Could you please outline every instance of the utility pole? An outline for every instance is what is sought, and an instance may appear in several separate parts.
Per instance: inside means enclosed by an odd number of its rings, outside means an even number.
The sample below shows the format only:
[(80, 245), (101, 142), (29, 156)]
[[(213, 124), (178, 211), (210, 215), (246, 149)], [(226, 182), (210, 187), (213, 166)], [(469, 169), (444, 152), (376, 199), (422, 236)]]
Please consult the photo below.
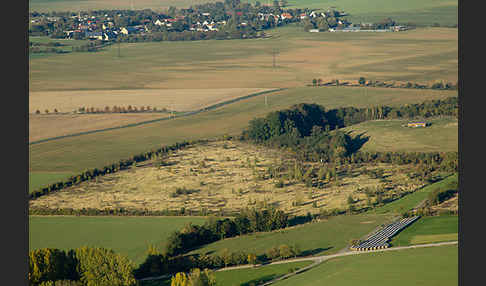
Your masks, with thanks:
[(273, 67), (275, 70), (276, 66), (276, 56), (278, 52), (274, 47), (272, 51), (273, 61)]
[(120, 58), (121, 57), (120, 52), (120, 40), (116, 41), (118, 42), (118, 58)]

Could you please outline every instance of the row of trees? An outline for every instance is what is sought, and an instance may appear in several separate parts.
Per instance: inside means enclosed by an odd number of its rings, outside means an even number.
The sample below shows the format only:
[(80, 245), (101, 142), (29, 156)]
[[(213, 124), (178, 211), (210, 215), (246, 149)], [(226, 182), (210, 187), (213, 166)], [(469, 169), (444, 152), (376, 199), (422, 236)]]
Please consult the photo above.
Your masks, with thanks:
[(116, 106), (116, 105), (112, 107), (106, 106), (104, 108), (86, 107), (82, 107), (78, 109), (78, 112), (85, 113), (128, 113), (151, 112), (167, 112), (169, 111), (165, 108), (158, 110), (156, 106), (152, 107), (148, 105), (146, 106), (140, 106), (140, 107), (129, 105), (127, 107), (123, 106)]
[(114, 208), (97, 209), (95, 208), (83, 208), (79, 209), (67, 208), (53, 208), (29, 206), (29, 215), (64, 215), (87, 216), (206, 216), (210, 215), (219, 216), (234, 216), (238, 213), (236, 211), (210, 210), (204, 208), (197, 211), (184, 208), (176, 209), (151, 210), (145, 209), (136, 209)]
[(108, 286), (125, 286), (136, 285), (136, 280), (134, 274), (135, 269), (133, 263), (125, 257), (115, 253), (111, 250), (100, 248), (80, 247), (82, 248), (72, 249), (67, 251), (47, 248), (29, 251), (29, 271), (28, 275), (29, 285), (56, 285), (61, 283), (65, 285)]
[(167, 242), (165, 252), (169, 256), (176, 256), (187, 252), (197, 247), (222, 239), (255, 232), (268, 231), (284, 228), (288, 226), (288, 215), (281, 210), (271, 209), (258, 210), (254, 208), (252, 209), (247, 209), (238, 214), (235, 219), (212, 219), (201, 226), (189, 224), (180, 231), (176, 231), (171, 234)]
[[(401, 88), (429, 89), (450, 90), (457, 90), (458, 86), (458, 83), (454, 84), (455, 83), (449, 82), (439, 81), (429, 85), (411, 82), (404, 83), (399, 85), (394, 82), (389, 82), (387, 83), (382, 81), (374, 80), (368, 80), (364, 77), (360, 77), (358, 80), (358, 84), (361, 86), (376, 87)], [(346, 85), (348, 83), (337, 80), (337, 79), (330, 82), (324, 83), (322, 79), (318, 78), (312, 78), (312, 86), (316, 87), (326, 85), (334, 85), (338, 86), (342, 85)]]
[(305, 255), (307, 252), (301, 250), (297, 244), (291, 245), (284, 244), (272, 247), (266, 250), (260, 256), (253, 252), (237, 251), (231, 251), (225, 248), (217, 253), (210, 255), (182, 255), (171, 257), (165, 254), (158, 253), (156, 250), (152, 249), (149, 253), (146, 259), (134, 272), (136, 278), (139, 279), (163, 275), (185, 272), (195, 268), (206, 269), (217, 269), (226, 267), (250, 264), (254, 265), (259, 263), (263, 263)]

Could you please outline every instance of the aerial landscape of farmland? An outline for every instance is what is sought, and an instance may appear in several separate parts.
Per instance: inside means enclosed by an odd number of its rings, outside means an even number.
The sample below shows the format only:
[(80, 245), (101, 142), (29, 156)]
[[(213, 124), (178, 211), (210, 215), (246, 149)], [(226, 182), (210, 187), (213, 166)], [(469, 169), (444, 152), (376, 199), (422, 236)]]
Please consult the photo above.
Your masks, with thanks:
[(28, 165), (29, 285), (171, 285), (255, 285), (458, 285), (459, 121), (458, 2), (446, 0), (321, 0), (242, 1), (238, 0), (150, 0), (128, 1), (86, 0), (29, 0), (28, 37), (29, 48)]

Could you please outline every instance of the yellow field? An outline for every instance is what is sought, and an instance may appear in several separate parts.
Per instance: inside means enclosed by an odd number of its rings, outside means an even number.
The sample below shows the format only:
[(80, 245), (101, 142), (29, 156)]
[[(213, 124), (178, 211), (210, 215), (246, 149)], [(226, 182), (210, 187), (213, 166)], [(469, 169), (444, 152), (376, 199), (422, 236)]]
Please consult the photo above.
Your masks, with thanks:
[(29, 114), (29, 142), (77, 133), (108, 128), (121, 126), (129, 124), (152, 120), (154, 119), (168, 117), (169, 113), (127, 113), (123, 114), (116, 113), (112, 114), (42, 114), (38, 115), (34, 114)]
[(93, 90), (39, 91), (37, 92), (31, 91), (29, 95), (29, 113), (35, 113), (37, 109), (43, 113), (47, 109), (52, 113), (55, 108), (60, 112), (70, 112), (76, 110), (81, 107), (91, 107), (103, 109), (107, 106), (111, 108), (114, 106), (123, 107), (134, 106), (138, 108), (142, 106), (160, 109), (164, 108), (177, 111), (190, 111), (195, 110), (224, 101), (266, 90), (258, 88), (228, 88), (224, 89), (145, 89), (123, 90)]
[[(357, 210), (367, 204), (366, 194), (357, 188), (382, 186), (387, 187), (386, 196), (412, 191), (422, 185), (418, 181), (408, 179), (406, 173), (410, 166), (394, 166), (383, 164), (375, 166), (368, 165), (357, 167), (347, 174), (341, 173), (338, 182), (328, 182), (315, 178), (315, 182), (323, 182), (323, 187), (307, 187), (304, 183), (288, 179), (283, 179), (284, 186), (280, 188), (276, 187), (277, 178), (271, 179), (268, 172), (269, 167), (285, 166), (288, 162), (293, 168), (293, 161), (278, 151), (234, 141), (218, 141), (205, 144), (199, 144), (177, 152), (164, 159), (167, 164), (160, 167), (148, 164), (102, 177), (95, 181), (82, 183), (78, 186), (31, 201), (30, 205), (34, 207), (39, 206), (54, 208), (112, 208), (117, 207), (154, 210), (181, 209), (199, 211), (203, 208), (214, 210), (234, 211), (255, 205), (273, 205), (290, 213), (296, 214), (315, 213), (321, 209), (346, 209), (348, 196), (352, 193)], [(386, 180), (374, 179), (362, 172), (366, 169), (379, 169), (385, 169)], [(190, 194), (172, 195), (178, 187), (195, 191)], [(320, 165), (316, 163), (307, 165), (314, 167), (316, 172)], [(312, 206), (315, 201), (317, 206)]]

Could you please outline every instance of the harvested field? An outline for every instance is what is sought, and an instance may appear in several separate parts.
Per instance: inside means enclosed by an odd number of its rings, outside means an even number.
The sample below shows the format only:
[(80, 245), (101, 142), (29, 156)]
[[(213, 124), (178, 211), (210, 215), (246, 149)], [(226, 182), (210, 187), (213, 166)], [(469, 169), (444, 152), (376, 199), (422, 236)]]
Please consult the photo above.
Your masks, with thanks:
[(152, 120), (154, 119), (168, 117), (169, 113), (142, 113), (124, 114), (114, 113), (112, 114), (47, 114), (49, 115), (42, 114), (38, 115), (32, 114), (29, 115), (29, 142), (60, 136), (89, 131), (102, 129), (121, 126), (129, 124)]
[[(96, 90), (135, 89), (185, 89), (189, 88), (201, 89), (298, 87), (311, 83), (313, 78), (320, 78), (325, 81), (334, 79), (345, 80), (357, 80), (361, 75), (369, 79), (387, 81), (407, 81), (430, 83), (441, 80), (456, 83), (458, 76), (458, 30), (449, 28), (424, 28), (396, 33), (305, 33), (299, 25), (291, 25), (267, 31), (272, 36), (267, 39), (189, 41), (126, 43), (120, 44), (122, 57), (117, 56), (118, 50), (111, 46), (95, 53), (76, 53), (33, 59), (29, 61), (30, 74), (29, 87), (31, 91), (75, 90)], [(273, 66), (271, 50), (278, 47), (275, 69)], [(88, 104), (95, 103), (84, 101)]]
[(29, 113), (35, 113), (38, 109), (42, 114), (47, 109), (52, 113), (55, 108), (60, 112), (71, 112), (83, 107), (89, 108), (91, 107), (103, 109), (107, 106), (111, 109), (113, 106), (124, 107), (132, 106), (137, 108), (150, 106), (151, 108), (155, 107), (159, 110), (165, 108), (169, 110), (182, 111), (192, 111), (225, 101), (258, 92), (266, 90), (257, 88), (228, 88), (224, 89), (140, 89), (118, 90), (91, 90), (41, 91), (37, 92), (31, 91), (29, 94)]
[[(163, 210), (168, 209), (175, 210), (200, 211), (204, 209), (211, 211), (237, 211), (247, 207), (272, 205), (292, 214), (303, 215), (308, 212), (317, 213), (322, 209), (329, 210), (337, 209), (344, 210), (348, 209), (348, 196), (352, 196), (354, 201), (353, 206), (357, 209), (363, 208), (377, 199), (366, 195), (362, 188), (375, 189), (379, 186), (383, 191), (383, 199), (394, 198), (413, 191), (423, 185), (417, 179), (409, 179), (406, 175), (411, 166), (393, 166), (385, 164), (356, 166), (348, 168), (337, 168), (338, 180), (327, 181), (314, 175), (311, 185), (296, 180), (288, 174), (294, 169), (294, 160), (279, 150), (274, 150), (235, 141), (217, 141), (192, 146), (174, 153), (167, 157), (124, 171), (102, 177), (95, 181), (85, 182), (77, 186), (30, 201), (31, 207), (68, 208), (78, 209), (85, 208), (113, 208)], [(306, 172), (312, 168), (312, 173), (316, 175), (321, 167), (329, 170), (335, 167), (314, 163), (304, 166)], [(369, 170), (382, 170), (384, 175), (380, 178), (369, 175)]]

